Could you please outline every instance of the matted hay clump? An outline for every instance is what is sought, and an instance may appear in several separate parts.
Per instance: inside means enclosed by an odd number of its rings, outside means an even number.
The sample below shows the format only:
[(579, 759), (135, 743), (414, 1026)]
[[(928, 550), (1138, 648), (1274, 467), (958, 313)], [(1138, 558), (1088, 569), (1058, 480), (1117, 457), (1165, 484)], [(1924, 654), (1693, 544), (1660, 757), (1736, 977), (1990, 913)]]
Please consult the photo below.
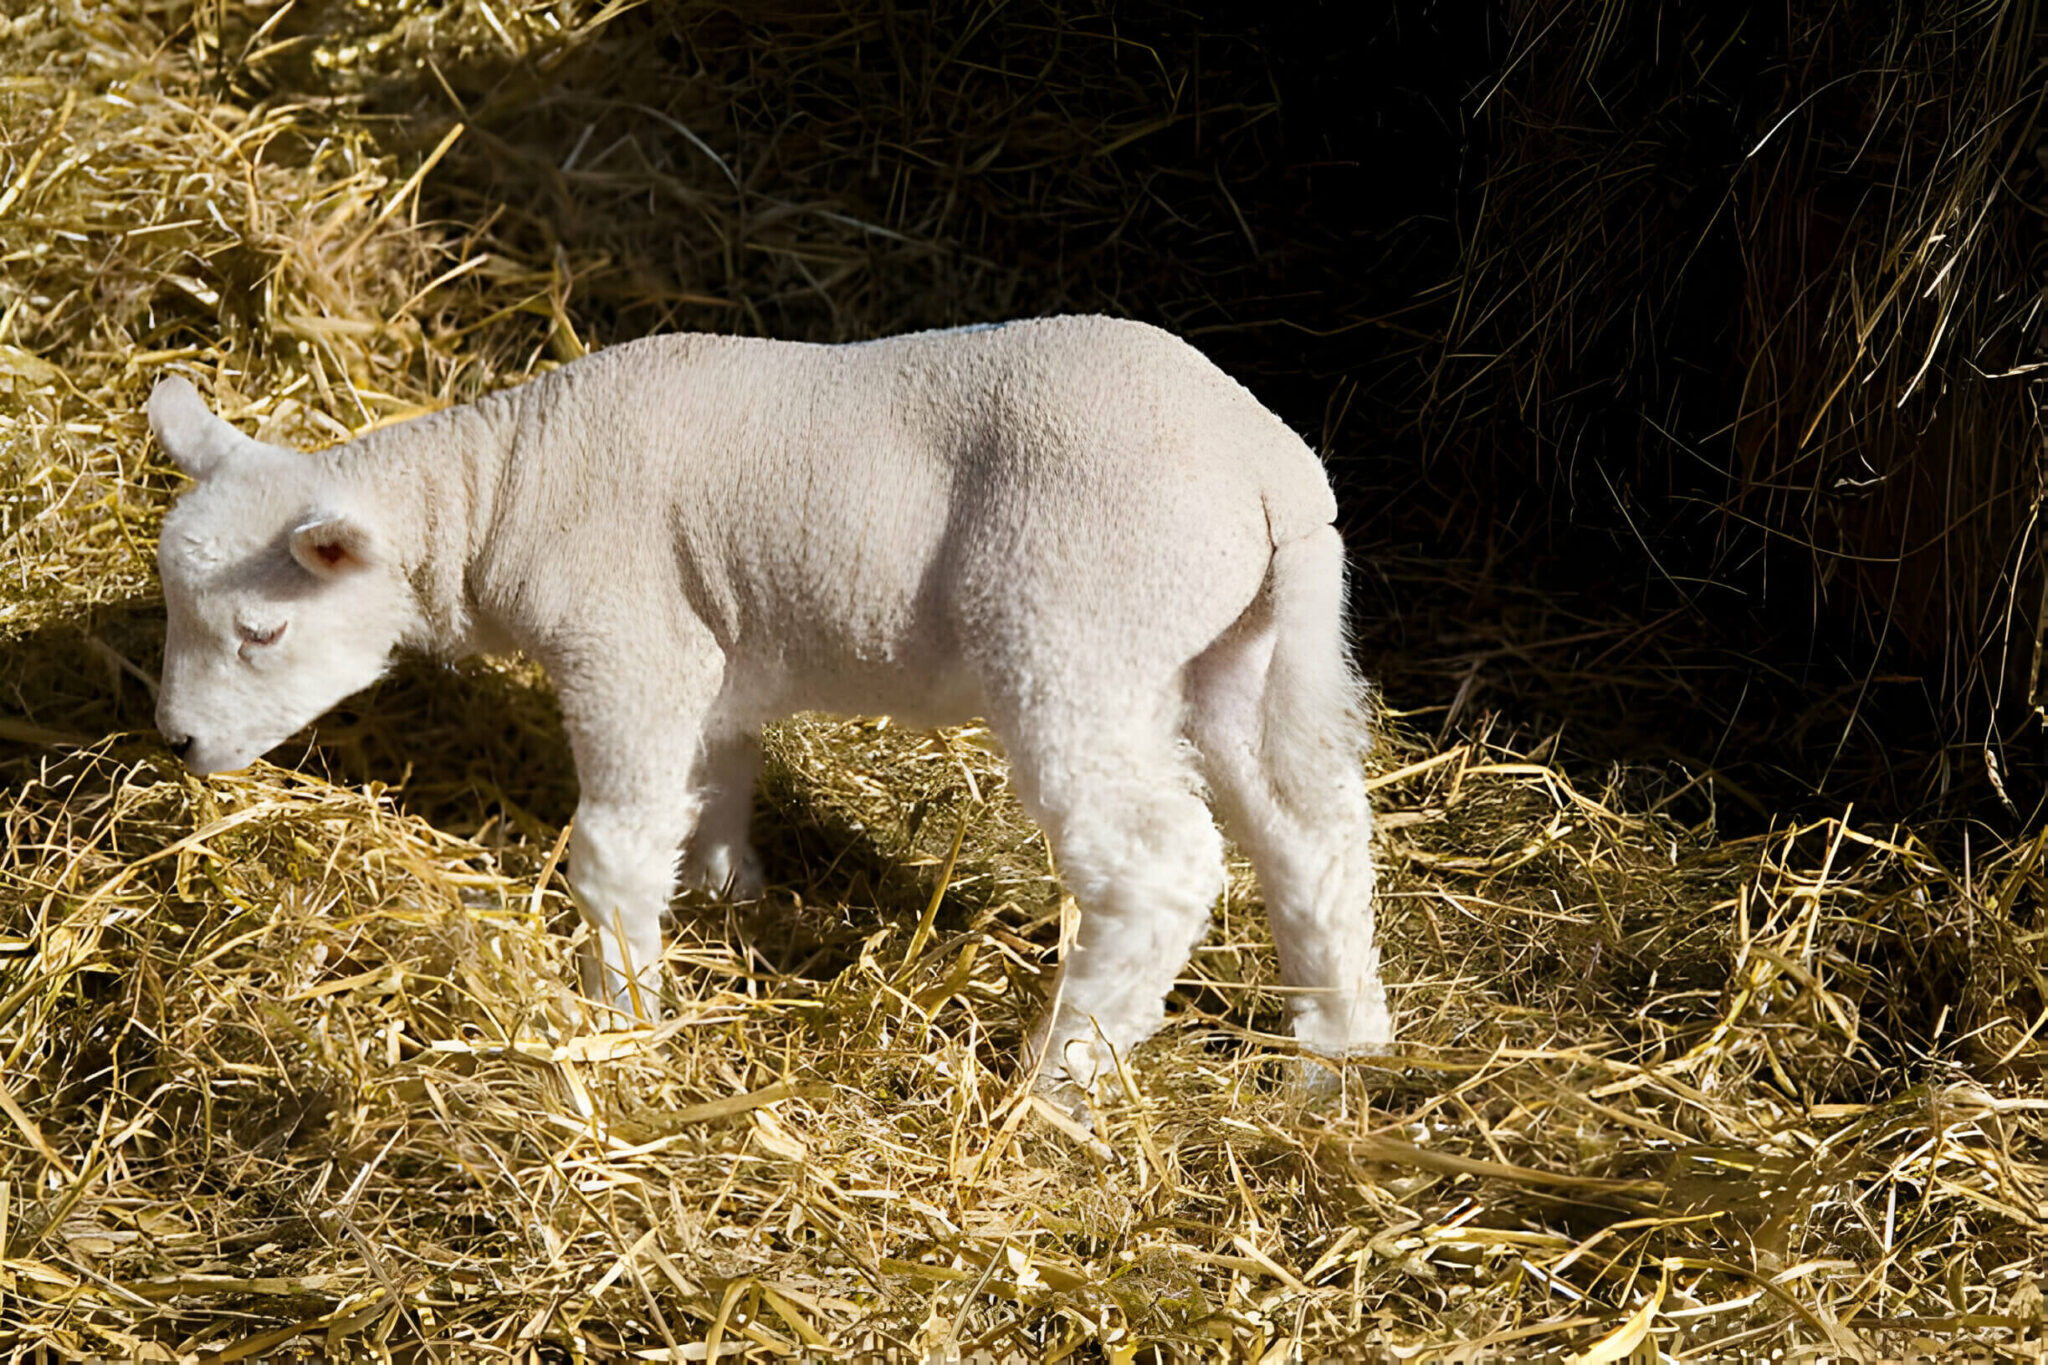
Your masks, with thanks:
[[(519, 376), (586, 345), (573, 270), (522, 238), (417, 212), (437, 175), (490, 130), (474, 80), (488, 54), (537, 102), (565, 53), (602, 56), (625, 7), (350, 11), (338, 36), (218, 6), (128, 15), (51, 6), (9, 20), (0, 66), (0, 470), (10, 497), (0, 600), (7, 855), (0, 869), (0, 1337), (7, 1359), (991, 1357), (1061, 1359), (1504, 1356), (1872, 1358), (1949, 1348), (2036, 1359), (2043, 1227), (2042, 837), (1950, 858), (1914, 832), (1822, 818), (1733, 843), (1637, 797), (1631, 774), (1570, 775), (1512, 737), (1423, 738), (1439, 714), (1390, 715), (1375, 770), (1386, 873), (1382, 917), (1405, 1039), (1401, 1057), (1351, 1065), (1341, 1098), (1307, 1107), (1288, 1089), (1271, 950), (1241, 866), (1160, 1038), (1130, 1061), (1138, 1091), (1085, 1132), (1031, 1101), (1015, 1056), (1071, 910), (982, 733), (905, 734), (880, 721), (802, 720), (774, 734), (760, 820), (774, 892), (759, 905), (678, 907), (671, 1019), (654, 1032), (593, 1033), (570, 989), (573, 927), (558, 863), (573, 787), (544, 683), (519, 660), (405, 672), (278, 765), (199, 783), (173, 763), (147, 727), (161, 616), (150, 569), (153, 530), (174, 487), (137, 415), (153, 375), (184, 366), (245, 426), (312, 444)], [(478, 123), (393, 128), (365, 93), (418, 66)], [(796, 226), (770, 272), (816, 270), (846, 239)], [(752, 326), (769, 275), (738, 270), (709, 297)], [(320, 93), (252, 78), (265, 60), (330, 73)], [(1047, 28), (1065, 52), (1111, 42), (1105, 22)], [(822, 80), (838, 48), (780, 55)], [(873, 227), (920, 243), (910, 209)]]

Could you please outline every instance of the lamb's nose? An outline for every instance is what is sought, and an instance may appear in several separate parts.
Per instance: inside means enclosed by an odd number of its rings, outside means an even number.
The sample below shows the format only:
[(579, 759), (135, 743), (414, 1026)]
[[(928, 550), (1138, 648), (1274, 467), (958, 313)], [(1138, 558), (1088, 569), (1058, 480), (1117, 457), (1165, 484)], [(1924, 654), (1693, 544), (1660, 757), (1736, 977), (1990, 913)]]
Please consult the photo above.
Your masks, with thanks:
[(192, 737), (188, 735), (172, 735), (166, 734), (164, 737), (168, 746), (181, 761), (185, 759), (191, 748), (193, 741)]

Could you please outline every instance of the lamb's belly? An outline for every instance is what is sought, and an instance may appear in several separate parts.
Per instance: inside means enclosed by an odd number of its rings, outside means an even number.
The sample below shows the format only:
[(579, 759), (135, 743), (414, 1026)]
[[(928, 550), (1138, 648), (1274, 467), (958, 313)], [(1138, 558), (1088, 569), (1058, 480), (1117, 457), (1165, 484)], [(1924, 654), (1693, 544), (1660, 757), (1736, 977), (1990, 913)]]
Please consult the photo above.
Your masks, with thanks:
[(910, 729), (963, 723), (983, 714), (985, 701), (979, 682), (957, 659), (932, 660), (923, 665), (843, 656), (780, 660), (761, 675), (751, 697), (732, 699), (754, 712), (756, 722), (777, 719), (803, 710), (850, 716), (887, 715)]
[(984, 702), (979, 686), (963, 672), (914, 675), (900, 669), (852, 675), (820, 676), (812, 680), (800, 709), (847, 715), (887, 715), (908, 728), (918, 729), (965, 723), (981, 714)]

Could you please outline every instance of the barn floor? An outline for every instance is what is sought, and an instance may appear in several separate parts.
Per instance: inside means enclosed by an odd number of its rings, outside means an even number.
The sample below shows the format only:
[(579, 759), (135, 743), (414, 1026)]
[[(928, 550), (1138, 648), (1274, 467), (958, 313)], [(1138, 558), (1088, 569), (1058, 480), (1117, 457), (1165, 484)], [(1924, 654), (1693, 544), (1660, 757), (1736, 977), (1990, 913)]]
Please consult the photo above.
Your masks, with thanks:
[(1595, 763), (1558, 738), (1409, 686), (1388, 696), (1373, 772), (1383, 867), (1381, 923), (1402, 1037), (1399, 1054), (1347, 1064), (1342, 1094), (1311, 1100), (1291, 1089), (1271, 947), (1243, 864), (1156, 1040), (1127, 1061), (1133, 1092), (1103, 1101), (1092, 1133), (1032, 1100), (1015, 1058), (1072, 911), (985, 735), (803, 717), (774, 733), (758, 817), (772, 892), (754, 905), (678, 904), (671, 1019), (652, 1032), (594, 1032), (573, 993), (573, 926), (559, 859), (574, 787), (545, 680), (519, 660), (405, 669), (272, 763), (201, 783), (175, 765), (148, 724), (162, 630), (151, 537), (178, 484), (145, 433), (140, 401), (166, 365), (199, 373), (244, 428), (316, 445), (578, 353), (574, 282), (561, 257), (514, 260), (413, 224), (432, 147), (401, 165), (354, 106), (263, 104), (166, 48), (150, 23), (50, 9), (14, 21), (0, 69), (0, 461), (0, 800), (0, 1359), (1073, 1359), (1889, 1359), (1938, 1352), (2038, 1360), (2048, 1222), (2048, 985), (2036, 967), (2048, 834), (2016, 842), (1836, 817), (1722, 820), (1715, 778)]

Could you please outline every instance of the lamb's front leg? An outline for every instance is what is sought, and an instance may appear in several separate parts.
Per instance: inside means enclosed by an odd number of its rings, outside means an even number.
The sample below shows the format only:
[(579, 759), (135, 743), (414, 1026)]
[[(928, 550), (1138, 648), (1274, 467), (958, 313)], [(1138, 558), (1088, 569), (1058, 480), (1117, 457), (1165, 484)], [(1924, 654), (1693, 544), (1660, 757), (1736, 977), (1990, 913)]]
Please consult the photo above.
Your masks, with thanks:
[(568, 880), (578, 908), (592, 932), (581, 965), (583, 992), (592, 1000), (608, 1003), (631, 1020), (653, 1021), (659, 1018), (662, 952), (661, 917), (675, 888), (677, 856), (693, 822), (696, 808), (686, 788), (679, 784), (665, 788), (648, 787), (640, 798), (623, 801), (587, 793), (577, 808), (569, 850)]
[(554, 672), (576, 761), (581, 794), (569, 847), (568, 882), (592, 936), (581, 967), (585, 994), (610, 1005), (631, 1020), (659, 1019), (662, 954), (661, 918), (676, 887), (679, 857), (704, 805), (696, 772), (705, 726), (724, 667), (710, 641), (683, 638), (596, 667), (556, 666)]
[(703, 804), (683, 857), (683, 885), (740, 901), (758, 899), (766, 884), (762, 863), (750, 839), (751, 816), (762, 759), (761, 736), (750, 731), (735, 731), (726, 735), (707, 734), (694, 778)]

